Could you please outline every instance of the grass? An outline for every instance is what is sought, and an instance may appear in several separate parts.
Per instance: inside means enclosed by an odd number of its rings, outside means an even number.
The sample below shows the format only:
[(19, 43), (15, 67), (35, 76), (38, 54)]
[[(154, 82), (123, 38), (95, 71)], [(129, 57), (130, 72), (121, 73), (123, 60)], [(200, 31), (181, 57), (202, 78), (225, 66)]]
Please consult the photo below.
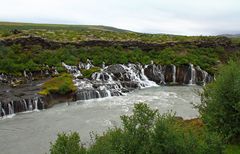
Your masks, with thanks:
[[(20, 23), (16, 23), (0, 22), (0, 38), (14, 38), (24, 36), (33, 35), (38, 36), (49, 39), (59, 41), (63, 41), (74, 42), (92, 40), (99, 40), (132, 41), (138, 41), (156, 43), (160, 43), (172, 41), (189, 41), (198, 40), (215, 39), (215, 36), (208, 37), (202, 36), (181, 36), (177, 35), (157, 34), (150, 34), (138, 33), (107, 26), (82, 25), (72, 25), (50, 24), (40, 24)], [(10, 33), (15, 29), (19, 30), (22, 32), (18, 34)]]
[(76, 88), (73, 82), (72, 77), (71, 75), (64, 73), (60, 75), (60, 76), (52, 78), (46, 82), (42, 85), (42, 89), (38, 94), (42, 95), (57, 94), (63, 95), (77, 91), (76, 90)]
[(240, 154), (240, 144), (236, 145), (227, 145), (226, 147), (225, 154)]

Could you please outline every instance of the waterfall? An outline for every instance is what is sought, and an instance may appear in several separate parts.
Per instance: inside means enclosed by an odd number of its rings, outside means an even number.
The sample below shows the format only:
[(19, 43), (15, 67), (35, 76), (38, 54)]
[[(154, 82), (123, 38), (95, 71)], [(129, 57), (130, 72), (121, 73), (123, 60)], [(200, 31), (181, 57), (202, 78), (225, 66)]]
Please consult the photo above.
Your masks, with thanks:
[(172, 72), (173, 70), (172, 74), (173, 72), (172, 80), (173, 78), (173, 83), (176, 83), (176, 66), (172, 64)]
[(29, 99), (29, 108), (28, 106), (30, 112), (31, 111), (33, 110), (33, 107), (31, 99)]
[(103, 62), (102, 64), (102, 68), (103, 70), (106, 66), (105, 67), (105, 62)]
[(189, 85), (195, 84), (196, 78), (196, 71), (193, 65), (194, 64), (190, 64), (191, 78), (189, 81)]
[(14, 109), (13, 102), (9, 103), (8, 102), (9, 115), (13, 115), (14, 113)]
[(23, 73), (25, 78), (29, 77), (28, 76), (25, 70), (24, 71)]
[(38, 99), (37, 97), (34, 101), (35, 105), (35, 107), (34, 111), (39, 111), (38, 108)]
[(65, 67), (65, 70), (66, 68), (69, 73), (73, 74), (73, 76), (77, 78), (78, 77), (83, 75), (81, 73), (80, 70), (78, 70), (77, 66), (72, 66), (68, 65), (63, 62), (62, 61), (62, 66)]
[(144, 69), (142, 67), (141, 70), (141, 74), (140, 75), (141, 79), (145, 82), (145, 86), (146, 85), (149, 87), (154, 86), (158, 86), (154, 81), (150, 81), (144, 73)]
[(129, 66), (121, 65), (127, 73), (127, 75), (131, 81), (133, 81), (137, 82), (140, 87), (141, 88), (153, 86), (157, 86), (158, 85), (154, 82), (149, 80), (144, 73), (144, 70), (142, 66), (141, 65), (129, 64), (127, 65)]

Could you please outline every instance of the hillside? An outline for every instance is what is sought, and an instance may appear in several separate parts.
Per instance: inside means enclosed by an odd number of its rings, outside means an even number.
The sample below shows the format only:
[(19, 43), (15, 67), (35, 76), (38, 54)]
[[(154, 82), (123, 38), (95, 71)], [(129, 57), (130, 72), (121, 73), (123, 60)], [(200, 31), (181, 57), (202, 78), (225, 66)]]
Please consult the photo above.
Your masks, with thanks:
[(216, 73), (219, 67), (230, 59), (239, 57), (240, 42), (238, 38), (233, 39), (221, 36), (184, 36), (161, 34), (144, 34), (103, 26), (68, 25), (35, 24), (23, 23), (12, 23), (0, 22), (0, 72), (9, 74), (22, 75), (23, 71), (38, 71), (46, 69), (45, 65), (57, 67), (58, 71), (64, 71), (61, 65), (61, 61), (71, 65), (77, 65), (81, 61), (85, 62), (88, 59), (93, 60), (93, 64), (100, 67), (103, 61), (107, 64), (126, 63), (130, 62), (135, 63), (149, 64), (152, 60), (157, 64), (167, 65), (172, 64), (179, 65), (191, 63), (197, 65), (211, 73)]

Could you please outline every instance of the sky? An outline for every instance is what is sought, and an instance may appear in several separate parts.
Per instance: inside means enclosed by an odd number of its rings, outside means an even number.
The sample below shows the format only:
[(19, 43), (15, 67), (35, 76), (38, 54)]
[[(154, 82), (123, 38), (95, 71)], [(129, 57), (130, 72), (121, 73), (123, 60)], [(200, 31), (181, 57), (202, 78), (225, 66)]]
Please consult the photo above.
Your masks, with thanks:
[(69, 24), (90, 25), (102, 25), (115, 27), (145, 33), (162, 33), (182, 35), (208, 35), (231, 34), (240, 34), (240, 0), (0, 0), (0, 21), (20, 22), (41, 23)]

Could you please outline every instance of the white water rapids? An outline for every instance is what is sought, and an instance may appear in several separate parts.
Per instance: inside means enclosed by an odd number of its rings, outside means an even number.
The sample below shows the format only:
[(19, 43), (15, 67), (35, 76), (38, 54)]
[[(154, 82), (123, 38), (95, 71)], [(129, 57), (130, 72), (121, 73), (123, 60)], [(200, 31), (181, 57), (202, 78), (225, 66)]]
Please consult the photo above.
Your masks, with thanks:
[(25, 113), (21, 113), (14, 117), (13, 118), (0, 120), (0, 153), (5, 154), (39, 154), (48, 153), (50, 142), (55, 140), (57, 133), (61, 132), (78, 131), (83, 142), (88, 144), (90, 140), (89, 133), (91, 131), (101, 133), (111, 127), (120, 125), (120, 120), (119, 116), (125, 114), (131, 114), (132, 112), (133, 104), (139, 102), (145, 102), (153, 108), (158, 108), (161, 114), (171, 110), (177, 113), (177, 116), (181, 116), (184, 118), (193, 118), (198, 116), (198, 113), (191, 103), (199, 103), (200, 99), (195, 90), (200, 90), (202, 87), (194, 86), (172, 86), (166, 87), (160, 86), (158, 87), (153, 87), (135, 91), (127, 94), (127, 96), (109, 97), (99, 99), (95, 99), (70, 103), (65, 103), (57, 105), (51, 108), (39, 112)]

